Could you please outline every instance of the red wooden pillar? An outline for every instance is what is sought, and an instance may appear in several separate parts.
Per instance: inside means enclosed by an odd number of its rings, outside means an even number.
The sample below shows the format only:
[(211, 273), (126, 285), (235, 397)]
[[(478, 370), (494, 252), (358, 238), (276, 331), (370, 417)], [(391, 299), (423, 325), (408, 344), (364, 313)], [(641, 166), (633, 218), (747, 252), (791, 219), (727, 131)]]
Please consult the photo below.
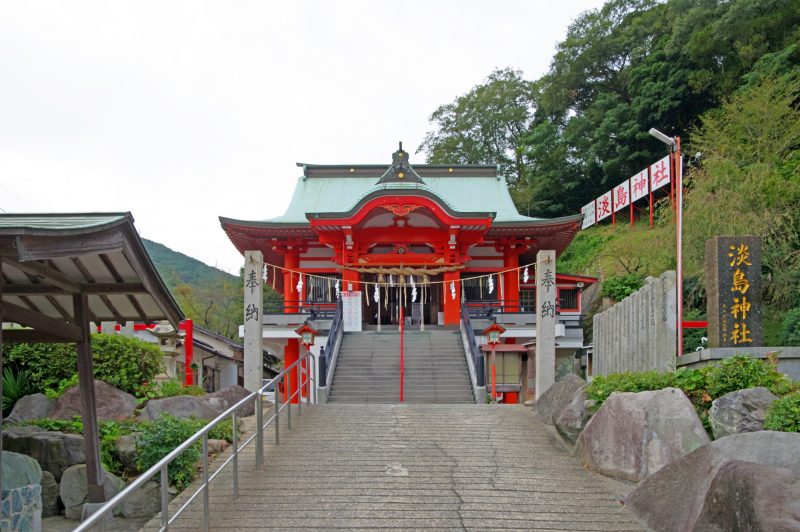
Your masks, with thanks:
[[(444, 272), (444, 284), (442, 292), (444, 301), (444, 325), (458, 325), (460, 321), (461, 291), (460, 272)], [(451, 283), (455, 290), (455, 299), (453, 295), (451, 288)]]
[(299, 311), (297, 301), (303, 298), (297, 292), (296, 287), (299, 276), (297, 272), (299, 264), (298, 255), (296, 251), (289, 251), (285, 252), (284, 259), (284, 301), (284, 313), (295, 313)]
[(352, 270), (344, 269), (342, 273), (342, 284), (341, 291), (348, 291), (349, 286), (347, 285), (352, 284), (352, 291), (357, 291), (360, 289), (359, 284), (359, 272)]
[[(295, 366), (292, 370), (288, 371), (284, 379), (284, 401), (293, 396), (298, 388), (298, 366)], [(284, 350), (284, 368), (287, 368), (299, 359), (299, 338), (288, 339), (287, 345)], [(299, 397), (292, 397), (292, 404), (299, 402)], [(288, 387), (286, 378), (290, 379)]]
[(514, 270), (510, 271), (506, 271), (503, 275), (504, 279), (504, 296), (506, 309), (511, 312), (519, 312), (519, 294), (520, 290), (519, 279), (519, 255), (516, 247), (506, 246), (504, 253), (504, 270)]
[[(193, 323), (191, 319), (187, 319), (180, 325), (184, 329), (185, 335), (184, 341), (185, 369), (185, 386), (190, 386), (194, 384), (194, 373), (191, 367), (193, 360)], [(202, 372), (203, 368), (201, 366), (198, 370)]]

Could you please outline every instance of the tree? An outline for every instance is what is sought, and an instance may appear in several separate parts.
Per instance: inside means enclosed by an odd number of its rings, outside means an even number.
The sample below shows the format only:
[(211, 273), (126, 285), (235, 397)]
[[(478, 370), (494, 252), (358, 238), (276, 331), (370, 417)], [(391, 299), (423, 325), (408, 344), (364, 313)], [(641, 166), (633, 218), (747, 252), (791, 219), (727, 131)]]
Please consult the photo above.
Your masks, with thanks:
[(435, 164), (503, 164), (503, 172), (512, 186), (519, 182), (524, 172), (525, 164), (520, 144), (529, 127), (535, 106), (535, 88), (533, 83), (523, 79), (521, 71), (507, 68), (496, 70), (489, 75), (486, 80), (452, 102), (438, 107), (428, 119), (436, 127), (427, 133), (416, 153), (425, 152), (427, 162)]

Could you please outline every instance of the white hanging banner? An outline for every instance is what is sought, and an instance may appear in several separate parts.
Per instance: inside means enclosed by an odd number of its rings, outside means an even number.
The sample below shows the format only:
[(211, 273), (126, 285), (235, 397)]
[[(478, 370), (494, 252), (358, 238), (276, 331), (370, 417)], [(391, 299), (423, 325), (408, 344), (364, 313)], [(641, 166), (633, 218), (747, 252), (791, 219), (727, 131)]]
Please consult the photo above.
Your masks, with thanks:
[(630, 204), (630, 182), (631, 181), (627, 180), (621, 184), (617, 186), (613, 189), (614, 207), (614, 212), (618, 211), (626, 207)]
[(612, 201), (612, 195), (611, 190), (601, 196), (596, 200), (596, 221), (598, 222), (602, 220), (611, 215)]
[(635, 202), (647, 196), (649, 192), (648, 173), (646, 169), (630, 178), (630, 183), (631, 201)]
[(581, 211), (584, 215), (582, 224), (582, 228), (586, 228), (591, 226), (596, 223), (596, 213), (595, 200), (592, 201), (583, 207), (582, 207)]
[(650, 178), (651, 190), (655, 190), (664, 186), (670, 183), (671, 179), (670, 166), (669, 161), (670, 157), (667, 156), (656, 163), (650, 166)]

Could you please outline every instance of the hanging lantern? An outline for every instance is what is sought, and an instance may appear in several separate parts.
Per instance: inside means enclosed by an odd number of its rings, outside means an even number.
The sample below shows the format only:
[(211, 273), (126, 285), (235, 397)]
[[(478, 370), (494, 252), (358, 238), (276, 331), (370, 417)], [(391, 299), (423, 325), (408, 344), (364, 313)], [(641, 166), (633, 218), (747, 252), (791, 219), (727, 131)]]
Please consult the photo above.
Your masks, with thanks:
[(523, 283), (528, 283), (529, 277), (529, 271), (527, 265), (524, 269), (523, 274)]

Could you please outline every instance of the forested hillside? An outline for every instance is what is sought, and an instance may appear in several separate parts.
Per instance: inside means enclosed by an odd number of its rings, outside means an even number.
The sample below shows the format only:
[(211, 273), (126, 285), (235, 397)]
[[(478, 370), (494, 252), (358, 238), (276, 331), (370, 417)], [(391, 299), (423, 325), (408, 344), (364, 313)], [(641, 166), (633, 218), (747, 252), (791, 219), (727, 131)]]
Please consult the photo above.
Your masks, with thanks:
[[(236, 338), (238, 334), (238, 326), (243, 323), (243, 283), (240, 277), (232, 275), (155, 242), (143, 239), (145, 247), (152, 259), (158, 271), (187, 317), (193, 320), (198, 325), (230, 338)], [(269, 287), (264, 287), (265, 298), (274, 299), (278, 297)]]
[[(767, 341), (788, 343), (785, 329), (800, 328), (800, 54), (800, 3), (795, 0), (612, 0), (599, 9), (585, 13), (572, 24), (552, 60), (549, 72), (537, 80), (527, 80), (513, 67), (495, 71), (472, 90), (435, 110), (430, 117), (432, 128), (419, 148), (430, 162), (502, 163), (520, 213), (546, 217), (579, 213), (580, 207), (666, 154), (665, 146), (647, 133), (651, 127), (682, 138), (686, 156), (685, 257), (687, 315), (700, 318), (704, 312), (703, 268), (704, 240), (716, 234), (756, 234), (764, 241), (763, 273)], [(581, 232), (561, 260), (561, 270), (602, 276), (607, 290), (620, 297), (647, 276), (675, 266), (673, 211), (663, 203), (656, 212), (656, 228), (651, 230), (646, 224), (597, 227)]]

